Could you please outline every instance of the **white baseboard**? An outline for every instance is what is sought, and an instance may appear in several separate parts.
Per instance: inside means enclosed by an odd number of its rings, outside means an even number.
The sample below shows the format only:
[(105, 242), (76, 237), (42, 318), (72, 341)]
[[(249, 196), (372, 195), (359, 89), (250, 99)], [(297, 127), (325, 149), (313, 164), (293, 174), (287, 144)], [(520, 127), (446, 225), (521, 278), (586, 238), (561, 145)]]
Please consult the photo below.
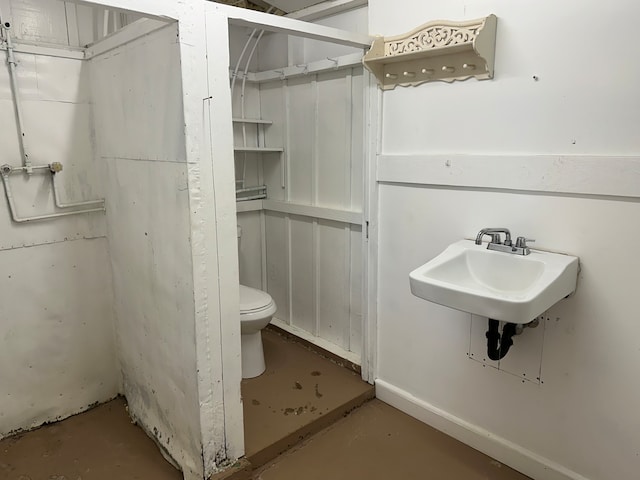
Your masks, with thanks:
[(415, 397), (409, 393), (388, 383), (383, 380), (377, 379), (375, 383), (377, 398), (413, 417), (516, 470), (536, 480), (590, 480), (585, 477), (533, 452), (453, 415)]

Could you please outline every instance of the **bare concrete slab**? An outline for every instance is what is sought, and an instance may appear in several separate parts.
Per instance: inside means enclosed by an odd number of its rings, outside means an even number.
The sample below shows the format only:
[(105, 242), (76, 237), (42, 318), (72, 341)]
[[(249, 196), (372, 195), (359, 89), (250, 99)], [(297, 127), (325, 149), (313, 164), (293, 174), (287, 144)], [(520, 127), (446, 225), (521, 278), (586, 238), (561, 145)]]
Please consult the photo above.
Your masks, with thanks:
[(254, 472), (254, 480), (351, 480), (356, 479), (379, 480), (397, 479), (408, 480), (439, 480), (444, 479), (459, 480), (530, 480), (529, 478), (378, 400), (367, 403), (344, 418)]
[(262, 376), (242, 381), (245, 434), (245, 449), (247, 458), (255, 468), (274, 458), (307, 436), (324, 428), (366, 401), (374, 397), (374, 387), (361, 380), (359, 375), (312, 351), (297, 342), (271, 331), (263, 331), (263, 339), (267, 369)]
[(166, 461), (153, 441), (138, 427), (132, 423), (125, 408), (124, 400), (119, 398), (88, 411), (59, 422), (41, 427), (35, 430), (3, 439), (0, 443), (0, 480), (104, 480), (125, 479), (182, 480), (182, 474)]

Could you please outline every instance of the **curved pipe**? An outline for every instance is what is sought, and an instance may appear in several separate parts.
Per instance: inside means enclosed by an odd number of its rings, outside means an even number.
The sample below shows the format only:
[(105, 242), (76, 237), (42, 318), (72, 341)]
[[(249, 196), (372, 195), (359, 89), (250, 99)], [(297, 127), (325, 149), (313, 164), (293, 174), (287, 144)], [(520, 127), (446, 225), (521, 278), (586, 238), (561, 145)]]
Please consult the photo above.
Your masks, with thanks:
[(25, 223), (35, 221), (46, 220), (61, 217), (92, 212), (105, 212), (105, 207), (81, 210), (69, 212), (55, 213), (37, 216), (27, 217), (19, 217), (17, 213), (14, 200), (9, 182), (9, 175), (5, 173), (2, 173), (2, 178), (5, 190), (6, 197), (8, 202), (12, 220), (16, 223)]
[(4, 165), (0, 166), (0, 171), (5, 191), (5, 195), (7, 199), (12, 220), (16, 223), (23, 223), (42, 220), (46, 220), (61, 217), (86, 213), (106, 211), (104, 199), (84, 201), (80, 202), (65, 204), (61, 203), (56, 188), (55, 178), (56, 168), (62, 168), (61, 164), (55, 164), (32, 166), (33, 170), (49, 170), (51, 174), (51, 178), (55, 204), (57, 208), (66, 209), (76, 207), (96, 205), (96, 208), (85, 209), (27, 217), (21, 217), (18, 215), (9, 179), (10, 175), (14, 173), (26, 170), (26, 167), (13, 167), (9, 165)]
[(513, 343), (512, 337), (516, 334), (516, 324), (512, 323), (505, 323), (502, 333), (501, 335), (499, 331), (499, 320), (489, 319), (488, 322), (488, 331), (486, 332), (487, 344), (487, 354), (490, 359), (496, 361), (505, 357)]
[(57, 184), (56, 179), (56, 172), (52, 171), (51, 174), (52, 187), (54, 195), (54, 199), (56, 207), (63, 209), (83, 206), (94, 205), (100, 205), (104, 210), (104, 206), (105, 202), (104, 199), (94, 200), (90, 200), (77, 202), (67, 203), (66, 204), (61, 201), (58, 192)]

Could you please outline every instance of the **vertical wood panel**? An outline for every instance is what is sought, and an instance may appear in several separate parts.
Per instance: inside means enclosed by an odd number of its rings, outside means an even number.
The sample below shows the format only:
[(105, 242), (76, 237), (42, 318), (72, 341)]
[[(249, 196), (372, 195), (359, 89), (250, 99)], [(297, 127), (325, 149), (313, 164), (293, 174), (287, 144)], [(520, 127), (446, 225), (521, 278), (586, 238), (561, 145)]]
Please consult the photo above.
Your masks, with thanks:
[(339, 71), (318, 75), (318, 121), (317, 125), (318, 135), (317, 143), (318, 149), (317, 169), (318, 175), (317, 184), (318, 188), (317, 197), (317, 205), (335, 208), (343, 208), (347, 205), (348, 193), (345, 189), (345, 182), (344, 178), (345, 166), (350, 162), (345, 147), (350, 129), (350, 124), (347, 120), (351, 100), (345, 95), (347, 82), (344, 71)]
[(315, 332), (315, 320), (314, 267), (313, 221), (303, 217), (291, 216), (291, 256), (292, 260), (291, 271), (292, 276), (291, 287), (292, 304), (291, 315), (291, 324), (308, 332)]
[(365, 158), (365, 145), (364, 140), (365, 136), (364, 107), (364, 91), (363, 70), (361, 66), (353, 69), (351, 92), (352, 112), (351, 117), (352, 125), (351, 148), (351, 172), (350, 176), (351, 200), (351, 209), (361, 210), (363, 205), (363, 192), (364, 184), (363, 175)]
[(266, 260), (266, 273), (267, 281), (266, 290), (273, 298), (276, 303), (278, 309), (276, 317), (290, 324), (288, 289), (288, 243), (286, 235), (285, 215), (270, 212), (265, 214)]
[(363, 299), (362, 280), (362, 230), (360, 226), (352, 225), (350, 229), (350, 302), (349, 320), (350, 330), (349, 350), (354, 353), (361, 354), (362, 346), (362, 303)]
[(323, 338), (345, 349), (349, 348), (350, 329), (349, 324), (349, 288), (348, 283), (349, 273), (344, 266), (348, 264), (349, 252), (344, 240), (344, 225), (338, 222), (318, 221), (318, 242), (319, 252), (318, 277), (319, 281), (318, 290), (318, 298), (319, 326), (318, 335)]
[(288, 126), (289, 136), (289, 142), (287, 156), (289, 160), (289, 184), (288, 199), (293, 202), (305, 204), (312, 204), (312, 183), (311, 166), (313, 146), (314, 130), (313, 112), (314, 108), (312, 86), (308, 79), (296, 79), (288, 81), (287, 90), (289, 110), (288, 114), (289, 122)]
[(242, 236), (240, 240), (239, 257), (239, 264), (240, 268), (239, 273), (240, 283), (244, 285), (259, 289), (263, 288), (261, 275), (262, 267), (261, 231), (260, 212), (246, 212), (237, 214), (238, 224), (242, 229)]
[[(260, 91), (261, 117), (275, 121), (274, 125), (266, 129), (270, 145), (286, 147), (282, 160), (266, 157), (262, 159), (269, 198), (297, 203), (352, 209), (361, 208), (363, 191), (364, 119), (363, 70), (359, 67), (349, 70), (332, 72), (263, 84)], [(265, 247), (264, 270), (265, 288), (274, 298), (278, 306), (277, 318), (356, 354), (361, 354), (362, 329), (362, 228), (348, 224), (267, 212), (261, 216), (265, 219)], [(286, 190), (280, 192), (281, 168), (285, 169)], [(274, 138), (282, 138), (282, 143), (275, 145)]]

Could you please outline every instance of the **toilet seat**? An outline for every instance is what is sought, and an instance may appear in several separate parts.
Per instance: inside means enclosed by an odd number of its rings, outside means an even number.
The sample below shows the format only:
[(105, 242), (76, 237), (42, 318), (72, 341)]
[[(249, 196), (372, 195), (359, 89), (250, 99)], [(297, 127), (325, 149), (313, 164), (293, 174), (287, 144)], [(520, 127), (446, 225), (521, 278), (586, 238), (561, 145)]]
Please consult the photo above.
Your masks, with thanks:
[(240, 285), (240, 315), (250, 314), (254, 314), (271, 309), (274, 303), (270, 295), (263, 291), (242, 285)]

